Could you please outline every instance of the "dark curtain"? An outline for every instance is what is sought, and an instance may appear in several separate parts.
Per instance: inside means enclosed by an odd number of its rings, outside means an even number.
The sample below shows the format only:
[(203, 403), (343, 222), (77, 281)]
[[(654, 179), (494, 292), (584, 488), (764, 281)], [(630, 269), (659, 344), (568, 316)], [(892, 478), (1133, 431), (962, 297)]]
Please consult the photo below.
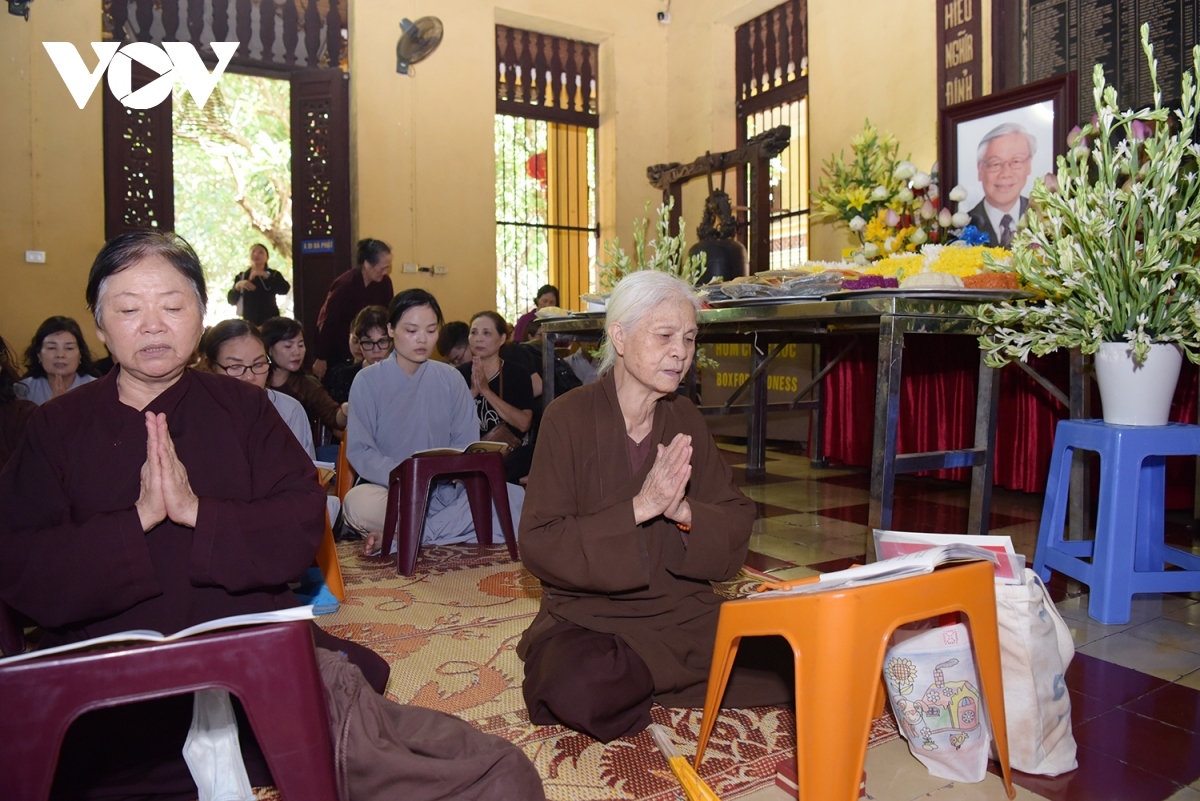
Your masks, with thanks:
[[(974, 340), (964, 336), (911, 335), (906, 338), (901, 389), (898, 452), (907, 453), (967, 448), (972, 444), (979, 351)], [(1001, 371), (994, 478), (997, 486), (1028, 492), (1044, 492), (1057, 420), (1068, 418), (1068, 411), (1020, 368), (1010, 364)], [(831, 371), (824, 383), (826, 414), (824, 422), (825, 455), (836, 462), (869, 468), (872, 450), (878, 343), (875, 337), (863, 337), (858, 347)], [(1168, 508), (1191, 508), (1196, 460), (1177, 456), (1168, 460)], [(1194, 423), (1197, 419), (1197, 368), (1185, 360), (1171, 410), (1171, 420)], [(1064, 391), (1069, 385), (1069, 356), (1064, 350), (1042, 357), (1033, 357), (1030, 365)], [(935, 471), (925, 475), (964, 481), (969, 479), (968, 469)], [(1093, 384), (1092, 409), (1100, 417), (1100, 400)], [(826, 352), (838, 352), (843, 344), (831, 340)]]

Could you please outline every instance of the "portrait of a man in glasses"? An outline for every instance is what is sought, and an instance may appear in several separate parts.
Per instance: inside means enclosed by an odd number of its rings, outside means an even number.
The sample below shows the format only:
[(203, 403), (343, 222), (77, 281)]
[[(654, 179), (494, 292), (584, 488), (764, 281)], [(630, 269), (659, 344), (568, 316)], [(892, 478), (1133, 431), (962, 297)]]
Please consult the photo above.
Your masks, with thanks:
[(1031, 175), (1033, 158), (1037, 150), (1037, 138), (1019, 123), (1005, 122), (991, 129), (980, 141), (977, 153), (978, 176), (985, 197), (970, 210), (971, 224), (989, 237), (993, 245), (1009, 248), (1019, 220), (1029, 205), (1029, 198), (1022, 194)]

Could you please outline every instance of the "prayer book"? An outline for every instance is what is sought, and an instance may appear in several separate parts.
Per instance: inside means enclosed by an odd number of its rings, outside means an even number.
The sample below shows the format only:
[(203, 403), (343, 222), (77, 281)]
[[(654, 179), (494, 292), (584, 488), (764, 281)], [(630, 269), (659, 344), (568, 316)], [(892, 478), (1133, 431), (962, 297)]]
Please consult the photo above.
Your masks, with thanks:
[(507, 447), (506, 443), (489, 441), (477, 441), (467, 446), (463, 449), (459, 449), (448, 447), (427, 449), (414, 452), (411, 456), (445, 456), (452, 455), (495, 452), (503, 452)]
[(953, 543), (977, 546), (993, 552), (997, 555), (996, 579), (999, 584), (1023, 584), (1024, 578), (1025, 556), (1015, 552), (1011, 537), (994, 535), (975, 535), (905, 532), (876, 529), (874, 533), (876, 554), (879, 559), (888, 559), (892, 557)]
[(0, 659), (0, 666), (62, 653), (88, 649), (110, 644), (122, 643), (147, 642), (155, 643), (168, 642), (220, 630), (245, 626), (314, 619), (312, 605), (271, 611), (231, 616), (212, 620), (197, 624), (169, 635), (150, 630), (132, 630), (114, 633), (81, 641), (23, 653)]
[(768, 582), (761, 585), (747, 598), (775, 598), (781, 595), (796, 595), (816, 593), (836, 589), (847, 589), (930, 573), (938, 566), (947, 562), (983, 560), (997, 564), (999, 560), (994, 552), (976, 546), (956, 543), (950, 543), (847, 569), (785, 582)]

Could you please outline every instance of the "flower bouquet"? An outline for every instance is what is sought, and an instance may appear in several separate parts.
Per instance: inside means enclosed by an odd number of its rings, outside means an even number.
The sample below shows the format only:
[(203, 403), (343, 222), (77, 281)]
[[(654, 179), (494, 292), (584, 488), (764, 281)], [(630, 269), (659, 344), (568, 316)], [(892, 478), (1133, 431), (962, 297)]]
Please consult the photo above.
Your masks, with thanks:
[[(655, 226), (655, 237), (647, 240), (649, 224), (647, 217), (635, 222), (633, 232), (634, 246), (632, 254), (627, 254), (620, 245), (619, 237), (604, 242), (604, 249), (607, 259), (597, 264), (598, 270), (597, 278), (600, 290), (606, 296), (624, 276), (632, 272), (642, 270), (658, 270), (670, 273), (695, 286), (705, 271), (706, 255), (685, 256), (685, 222), (680, 219), (678, 236), (669, 235), (669, 221), (674, 202), (673, 198), (658, 208)], [(649, 214), (650, 205), (647, 201), (645, 213)]]
[(1092, 123), (1072, 133), (1069, 152), (1057, 159), (1057, 175), (1035, 181), (1028, 213), (1014, 238), (1011, 268), (1025, 284), (1045, 295), (1045, 303), (1017, 302), (978, 307), (976, 313), (985, 330), (979, 341), (992, 367), (1052, 352), (1060, 347), (1077, 348), (1094, 355), (1103, 343), (1124, 343), (1138, 365), (1146, 361), (1154, 343), (1179, 346), (1191, 361), (1200, 364), (1200, 269), (1197, 265), (1200, 230), (1200, 149), (1193, 141), (1197, 115), (1197, 78), (1200, 74), (1200, 48), (1193, 49), (1193, 70), (1183, 75), (1181, 108), (1173, 113), (1161, 105), (1156, 63), (1145, 24), (1140, 31), (1154, 86), (1154, 108), (1122, 112), (1099, 64), (1094, 70), (1094, 96), (1098, 113)]
[[(898, 144), (891, 134), (879, 130), (867, 120), (862, 131), (850, 141), (854, 159), (848, 162), (840, 152), (824, 163), (824, 176), (813, 195), (813, 220), (830, 220), (844, 225), (858, 236), (862, 247), (845, 255), (861, 264), (898, 253), (914, 253), (925, 243), (945, 243), (960, 237), (969, 221), (967, 213), (952, 214), (948, 208), (938, 209), (939, 191), (933, 176), (917, 169), (910, 160), (898, 160)], [(962, 200), (967, 193), (960, 187), (956, 187), (948, 194), (952, 201)]]

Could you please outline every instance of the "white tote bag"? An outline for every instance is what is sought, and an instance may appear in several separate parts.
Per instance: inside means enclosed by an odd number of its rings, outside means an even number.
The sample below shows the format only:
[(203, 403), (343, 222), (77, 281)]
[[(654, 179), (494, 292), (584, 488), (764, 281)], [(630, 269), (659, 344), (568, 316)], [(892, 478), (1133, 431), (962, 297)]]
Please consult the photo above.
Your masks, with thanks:
[(1076, 743), (1072, 733), (1070, 699), (1065, 682), (1065, 672), (1075, 652), (1072, 636), (1038, 576), (1028, 567), (1024, 572), (1024, 583), (1016, 585), (995, 585), (1010, 763), (1013, 768), (1027, 773), (1053, 776), (1076, 769)]
[(900, 732), (908, 742), (910, 751), (935, 776), (959, 782), (979, 782), (985, 779), (991, 739), (990, 727), (985, 713), (967, 627), (960, 623), (926, 629), (902, 628), (897, 630), (888, 649), (883, 671), (890, 701)]

